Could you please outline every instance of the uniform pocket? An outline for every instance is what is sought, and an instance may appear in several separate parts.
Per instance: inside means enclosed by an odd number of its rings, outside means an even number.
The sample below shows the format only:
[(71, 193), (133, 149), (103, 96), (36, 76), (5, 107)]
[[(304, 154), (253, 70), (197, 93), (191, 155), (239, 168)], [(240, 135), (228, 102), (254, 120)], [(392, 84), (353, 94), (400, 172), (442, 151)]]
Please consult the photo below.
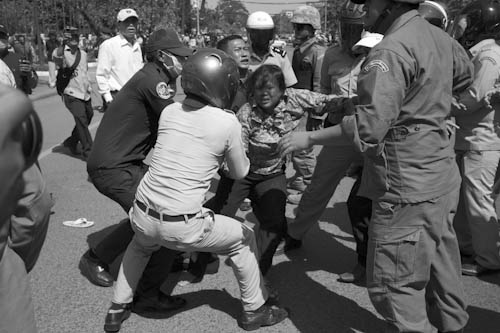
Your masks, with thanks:
[(391, 283), (398, 283), (411, 281), (414, 278), (418, 246), (421, 232), (420, 228), (387, 228), (387, 235), (379, 239), (374, 239), (369, 242), (374, 247), (373, 278), (373, 282), (378, 283), (382, 282)]

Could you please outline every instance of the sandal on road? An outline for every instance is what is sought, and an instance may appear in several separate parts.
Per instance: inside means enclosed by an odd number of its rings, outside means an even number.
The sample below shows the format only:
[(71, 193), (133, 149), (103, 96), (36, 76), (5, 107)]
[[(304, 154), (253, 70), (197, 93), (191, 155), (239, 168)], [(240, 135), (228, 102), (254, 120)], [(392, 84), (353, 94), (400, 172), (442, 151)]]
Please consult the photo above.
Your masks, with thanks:
[(78, 218), (77, 220), (71, 221), (72, 220), (62, 222), (63, 225), (70, 227), (81, 228), (85, 228), (90, 227), (94, 225), (94, 223), (93, 221), (89, 221), (85, 218)]

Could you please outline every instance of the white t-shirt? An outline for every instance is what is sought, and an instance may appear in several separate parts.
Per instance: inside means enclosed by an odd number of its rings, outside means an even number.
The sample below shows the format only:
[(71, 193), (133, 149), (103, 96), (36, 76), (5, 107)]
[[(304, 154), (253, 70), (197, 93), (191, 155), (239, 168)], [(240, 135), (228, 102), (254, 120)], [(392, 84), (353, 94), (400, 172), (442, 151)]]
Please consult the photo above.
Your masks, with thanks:
[(196, 109), (185, 104), (176, 103), (167, 106), (163, 111), (159, 121), (158, 135), (149, 169), (139, 185), (136, 194), (136, 199), (146, 204), (150, 207), (159, 212), (170, 215), (176, 215), (196, 213), (200, 211), (206, 194), (210, 186), (211, 180), (219, 168), (224, 159), (226, 152), (232, 149), (243, 149), (243, 144), (241, 136), (241, 126), (234, 114), (211, 106), (205, 106), (200, 109)]

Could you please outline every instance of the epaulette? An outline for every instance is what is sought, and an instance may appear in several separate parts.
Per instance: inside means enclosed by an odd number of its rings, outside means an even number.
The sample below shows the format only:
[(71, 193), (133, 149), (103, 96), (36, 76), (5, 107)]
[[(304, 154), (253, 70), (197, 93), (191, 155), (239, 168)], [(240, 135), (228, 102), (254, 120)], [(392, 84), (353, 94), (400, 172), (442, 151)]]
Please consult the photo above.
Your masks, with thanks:
[(230, 109), (223, 109), (224, 111), (231, 114), (236, 115), (235, 112)]
[(274, 46), (272, 46), (271, 49), (272, 52), (275, 53), (279, 54), (280, 56), (284, 58), (286, 55), (286, 50), (282, 48)]

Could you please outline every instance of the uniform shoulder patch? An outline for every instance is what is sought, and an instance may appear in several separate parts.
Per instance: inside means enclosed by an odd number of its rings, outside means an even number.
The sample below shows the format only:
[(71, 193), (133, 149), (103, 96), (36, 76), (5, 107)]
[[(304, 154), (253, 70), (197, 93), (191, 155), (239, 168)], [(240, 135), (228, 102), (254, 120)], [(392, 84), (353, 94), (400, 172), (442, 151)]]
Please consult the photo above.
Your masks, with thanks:
[(168, 99), (174, 96), (174, 90), (169, 87), (167, 83), (163, 82), (159, 82), (156, 86), (156, 92), (160, 98), (164, 99)]
[(272, 46), (271, 48), (272, 52), (277, 54), (281, 56), (281, 57), (285, 57), (286, 55), (286, 50), (280, 47)]
[(389, 67), (383, 60), (377, 59), (376, 60), (372, 60), (367, 64), (364, 66), (363, 70), (364, 72), (368, 72), (373, 69), (381, 71), (383, 73), (387, 72), (389, 71)]

